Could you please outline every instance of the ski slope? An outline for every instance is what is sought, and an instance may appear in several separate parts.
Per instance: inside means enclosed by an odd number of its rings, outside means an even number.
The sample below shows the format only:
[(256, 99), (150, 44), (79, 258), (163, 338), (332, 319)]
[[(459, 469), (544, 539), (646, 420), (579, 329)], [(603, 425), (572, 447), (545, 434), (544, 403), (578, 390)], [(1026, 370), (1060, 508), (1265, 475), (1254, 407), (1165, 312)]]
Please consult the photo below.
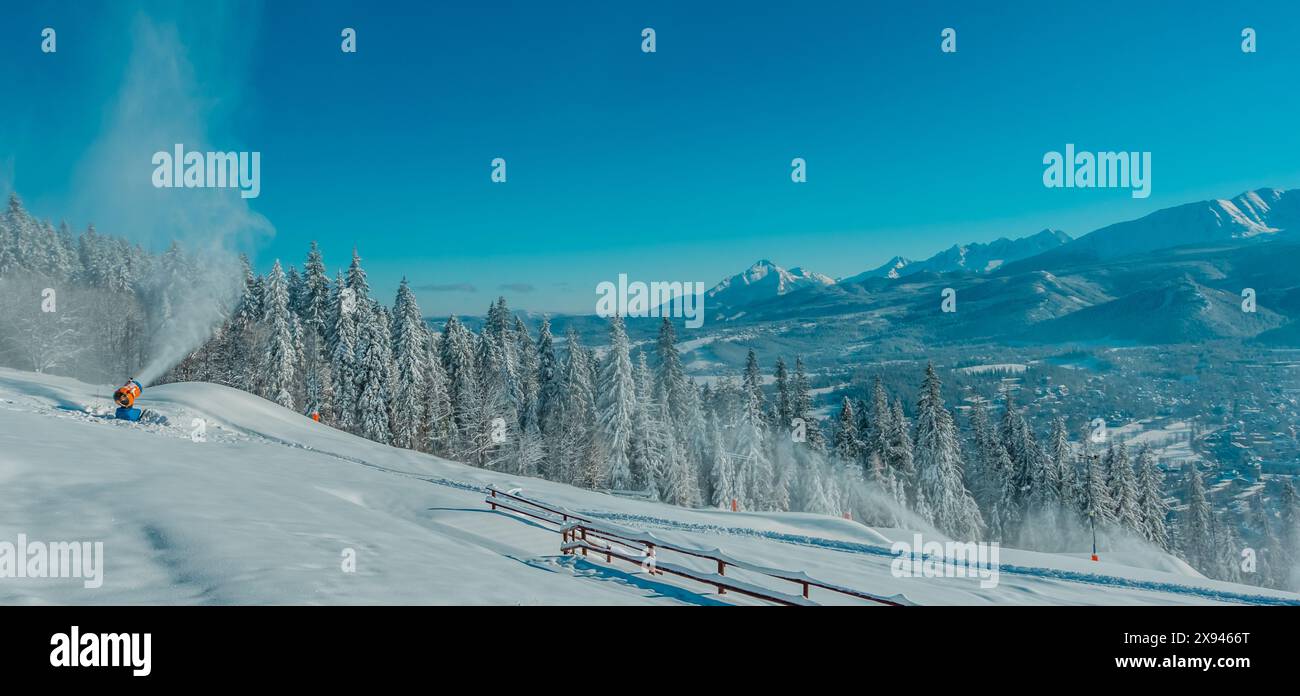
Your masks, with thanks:
[[(521, 489), (528, 495), (596, 518), (636, 528), (681, 545), (717, 550), (757, 566), (804, 572), (822, 581), (882, 595), (901, 595), (914, 604), (1106, 604), (1300, 603), (1298, 595), (1208, 580), (1174, 558), (1155, 552), (1103, 553), (1103, 563), (1072, 555), (1002, 549), (998, 585), (985, 589), (976, 578), (899, 578), (891, 573), (890, 541), (911, 538), (910, 530), (874, 529), (846, 520), (801, 513), (751, 513), (685, 509), (480, 469), (375, 443), (324, 426), (254, 396), (214, 384), (188, 383), (146, 388), (139, 403), (154, 416), (136, 424), (111, 419), (111, 389), (62, 378), (0, 369), (0, 541), (13, 541), (21, 533), (34, 540), (104, 542), (103, 586), (87, 590), (79, 579), (0, 578), (0, 604), (494, 604), (705, 605), (758, 603), (685, 581), (646, 574), (636, 565), (561, 555), (559, 534), (539, 524), (485, 506), (483, 488)], [(860, 600), (814, 592), (815, 602), (856, 605)], [(194, 441), (195, 418), (205, 422), (204, 441)], [(344, 556), (355, 554), (355, 572), (344, 572)]]

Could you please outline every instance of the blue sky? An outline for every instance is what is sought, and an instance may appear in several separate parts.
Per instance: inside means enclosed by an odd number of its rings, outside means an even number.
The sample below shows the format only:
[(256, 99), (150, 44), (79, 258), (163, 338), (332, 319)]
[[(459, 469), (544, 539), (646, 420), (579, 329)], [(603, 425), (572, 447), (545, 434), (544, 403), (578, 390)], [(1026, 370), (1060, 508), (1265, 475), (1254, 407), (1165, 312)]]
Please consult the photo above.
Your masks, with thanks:
[[(36, 214), (131, 237), (154, 246), (175, 235), (193, 245), (213, 242), (247, 251), (264, 271), (277, 257), (300, 265), (310, 239), (318, 239), (332, 268), (358, 247), (378, 291), (388, 295), (404, 274), (416, 286), (425, 313), (482, 312), (497, 293), (519, 308), (592, 312), (597, 282), (618, 278), (715, 282), (761, 258), (837, 276), (851, 275), (899, 255), (922, 258), (954, 243), (1026, 235), (1048, 226), (1076, 234), (1163, 207), (1265, 186), (1300, 187), (1300, 91), (1300, 6), (1293, 2), (708, 2), (574, 2), (416, 3), (277, 2), (262, 4), (75, 2), (7, 3), (0, 26), (0, 189), (16, 189)], [(177, 142), (262, 153), (261, 196), (244, 202), (235, 191), (202, 192), (151, 188), (152, 154)], [(1124, 190), (1044, 189), (1042, 156), (1070, 142), (1085, 150), (1151, 151), (1152, 195), (1136, 201)], [(58, 53), (40, 53), (40, 31), (47, 25), (58, 30)], [(1242, 54), (1240, 32), (1247, 25), (1258, 31), (1259, 52)], [(940, 53), (940, 30), (957, 28), (958, 53)], [(808, 183), (790, 182), (791, 158), (808, 160)], [(338, 50), (344, 26), (358, 30), (357, 54)], [(508, 183), (490, 182), (492, 158), (507, 159)], [(642, 27), (657, 30), (657, 53), (640, 52)]]

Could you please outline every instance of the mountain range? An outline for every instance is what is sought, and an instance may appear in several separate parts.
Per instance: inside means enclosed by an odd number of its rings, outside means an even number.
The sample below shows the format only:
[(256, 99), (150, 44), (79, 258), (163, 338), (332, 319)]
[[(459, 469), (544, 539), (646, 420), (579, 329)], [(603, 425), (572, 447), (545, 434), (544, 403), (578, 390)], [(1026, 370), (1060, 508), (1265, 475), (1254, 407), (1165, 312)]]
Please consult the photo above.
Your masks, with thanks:
[[(1260, 189), (1231, 198), (1196, 202), (1160, 210), (1138, 219), (1112, 224), (1076, 238), (1052, 229), (1021, 238), (957, 245), (919, 262), (897, 257), (882, 266), (837, 280), (798, 268), (787, 270), (766, 260), (718, 283), (705, 297), (708, 320), (739, 328), (765, 322), (801, 322), (808, 327), (833, 316), (841, 339), (869, 343), (886, 335), (908, 335), (923, 345), (976, 339), (999, 342), (1092, 342), (1147, 345), (1250, 338), (1286, 344), (1300, 344), (1300, 204), (1300, 190)], [(957, 295), (957, 312), (940, 312), (941, 292), (950, 287)], [(1256, 291), (1257, 311), (1243, 311), (1242, 299), (1247, 288)]]
[(989, 243), (972, 243), (953, 246), (922, 261), (915, 261), (899, 256), (874, 269), (843, 279), (838, 282), (859, 282), (868, 278), (898, 278), (921, 272), (943, 273), (963, 270), (978, 273), (992, 272), (1004, 264), (1036, 255), (1068, 243), (1073, 240), (1069, 235), (1058, 230), (1044, 230), (1039, 233), (1013, 240), (1002, 238)]

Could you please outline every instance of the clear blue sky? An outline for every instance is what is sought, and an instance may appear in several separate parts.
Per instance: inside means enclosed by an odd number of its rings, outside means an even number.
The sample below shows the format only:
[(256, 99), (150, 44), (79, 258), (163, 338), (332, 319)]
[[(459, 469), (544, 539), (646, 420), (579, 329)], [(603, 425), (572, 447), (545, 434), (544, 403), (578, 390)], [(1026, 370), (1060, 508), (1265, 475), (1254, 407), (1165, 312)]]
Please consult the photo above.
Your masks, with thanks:
[[(635, 279), (715, 282), (761, 258), (841, 277), (900, 255), (923, 257), (953, 243), (1026, 235), (1048, 226), (1076, 234), (1171, 205), (1265, 186), (1300, 186), (1300, 3), (1290, 2), (637, 2), (354, 3), (281, 1), (265, 3), (6, 2), (0, 20), (0, 188), (17, 190), (37, 214), (158, 244), (170, 236), (221, 242), (247, 251), (263, 271), (278, 257), (300, 265), (310, 239), (320, 240), (331, 268), (359, 246), (377, 290), (387, 295), (406, 274), (428, 314), (483, 311), (498, 292), (518, 308), (592, 312), (595, 284), (626, 272)], [(151, 188), (150, 156), (176, 142), (263, 153), (260, 198)], [(1041, 185), (1043, 154), (1071, 142), (1085, 149), (1153, 152), (1152, 196), (1136, 201), (1123, 190), (1047, 190)], [(795, 156), (808, 160), (808, 184), (791, 184), (789, 162)], [(47, 25), (58, 31), (58, 53), (40, 53), (40, 31)], [(1242, 54), (1240, 32), (1247, 25), (1258, 31), (1259, 53)], [(940, 54), (940, 30), (958, 29), (958, 53)], [(489, 162), (507, 158), (509, 183), (490, 183)], [(358, 30), (358, 53), (338, 50), (344, 26)], [(641, 53), (641, 28), (657, 30), (658, 53)]]

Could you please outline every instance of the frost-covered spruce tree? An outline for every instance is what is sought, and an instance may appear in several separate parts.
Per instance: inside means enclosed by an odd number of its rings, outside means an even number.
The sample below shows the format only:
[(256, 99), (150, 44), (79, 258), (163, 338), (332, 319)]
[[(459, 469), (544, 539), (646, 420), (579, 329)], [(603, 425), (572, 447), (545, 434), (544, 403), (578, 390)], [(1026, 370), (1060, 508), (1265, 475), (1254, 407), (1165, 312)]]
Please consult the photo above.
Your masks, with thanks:
[(1052, 420), (1052, 428), (1049, 436), (1045, 453), (1048, 466), (1055, 470), (1056, 497), (1066, 508), (1074, 508), (1076, 504), (1074, 497), (1076, 486), (1073, 450), (1070, 448), (1068, 431), (1064, 418), (1059, 414)]
[(1042, 454), (1032, 430), (1015, 404), (1013, 391), (1007, 391), (1005, 395), (1006, 403), (999, 435), (1013, 465), (1012, 484), (1007, 490), (1013, 496), (1008, 500), (1004, 500), (1004, 507), (1014, 504), (1024, 513), (1028, 510), (1030, 494), (1033, 490), (1035, 482), (1044, 480), (1039, 471), (1044, 467)]
[(995, 433), (986, 453), (988, 470), (994, 486), (994, 497), (987, 517), (988, 529), (992, 538), (1003, 541), (1011, 541), (1019, 538), (1024, 520), (1024, 511), (1016, 501), (1018, 497), (1014, 481), (1014, 467), (1008, 454)]
[(869, 409), (867, 415), (868, 429), (860, 434), (863, 440), (865, 455), (876, 454), (882, 462), (886, 459), (892, 412), (881, 378), (877, 374), (873, 384)]
[(355, 419), (358, 431), (364, 437), (383, 444), (391, 444), (390, 415), (390, 379), (392, 358), (389, 328), (384, 320), (385, 314), (372, 300), (358, 307), (357, 394)]
[(750, 398), (757, 402), (760, 415), (766, 420), (768, 412), (765, 395), (762, 386), (762, 375), (754, 350), (750, 349), (747, 355), (746, 364), (743, 376), (743, 385)]
[[(263, 343), (261, 339), (263, 310), (262, 303), (262, 286), (252, 269), (246, 256), (241, 254), (240, 259), (244, 280), (236, 309), (231, 319), (230, 338), (232, 349), (225, 372), (231, 385), (258, 384), (265, 355), (262, 351)], [(99, 263), (100, 255), (97, 250), (92, 257)], [(86, 232), (93, 239), (95, 235), (92, 228)], [(98, 244), (92, 240), (90, 244)]]
[[(513, 420), (512, 427), (516, 427), (525, 408), (524, 387), (519, 370), (519, 357), (517, 353), (517, 344), (512, 327), (511, 316), (504, 297), (499, 297), (497, 301), (490, 306), (481, 337), (493, 343), (492, 353), (495, 362), (493, 372), (498, 374), (492, 381), (499, 382), (504, 398), (502, 413), (497, 415)], [(487, 351), (481, 351), (480, 356), (485, 355)]]
[(1084, 460), (1083, 483), (1080, 497), (1083, 521), (1094, 526), (1099, 531), (1108, 528), (1114, 524), (1114, 507), (1107, 488), (1101, 458), (1095, 454), (1087, 453)]
[(427, 376), (424, 408), (423, 412), (424, 420), (421, 432), (424, 442), (424, 450), (440, 456), (447, 456), (452, 440), (452, 412), (448, 389), (448, 382), (442, 363), (439, 342), (431, 332), (426, 331), (427, 336), (425, 341)]
[(683, 437), (685, 444), (685, 455), (697, 478), (696, 485), (701, 503), (705, 504), (712, 499), (710, 480), (710, 467), (713, 460), (710, 454), (711, 442), (708, 433), (707, 423), (699, 392), (693, 382), (688, 382), (688, 387), (685, 394), (687, 403), (685, 430)]
[(687, 416), (687, 405), (689, 385), (676, 343), (675, 328), (670, 318), (665, 316), (662, 320), (656, 344), (658, 364), (653, 387), (653, 400), (666, 402), (669, 407), (670, 423), (681, 429)]
[(536, 416), (539, 382), (539, 366), (537, 349), (526, 324), (516, 315), (511, 333), (514, 341), (517, 376), (519, 387), (520, 400), (519, 414), (521, 425), (529, 418)]
[(825, 438), (818, 420), (813, 413), (810, 384), (801, 359), (796, 357), (794, 381), (794, 418), (802, 419), (805, 429), (805, 440), (809, 448), (815, 452), (824, 452), (826, 448)]
[(357, 348), (359, 333), (357, 322), (358, 308), (352, 290), (346, 286), (341, 274), (333, 292), (331, 313), (335, 322), (332, 332), (331, 367), (333, 402), (332, 414), (335, 426), (345, 431), (355, 431), (357, 423), (355, 419), (358, 375)]
[(1257, 571), (1253, 578), (1247, 579), (1250, 584), (1280, 588), (1285, 588), (1285, 577), (1279, 577), (1280, 542), (1276, 534), (1276, 526), (1272, 512), (1264, 502), (1261, 491), (1256, 490), (1248, 504), (1248, 528), (1257, 540)]
[(1187, 472), (1187, 506), (1180, 516), (1179, 539), (1180, 548), (1183, 558), (1196, 569), (1207, 572), (1214, 566), (1216, 558), (1214, 547), (1215, 535), (1211, 508), (1201, 474), (1194, 463), (1185, 464)]
[(636, 387), (636, 405), (632, 425), (632, 433), (629, 445), (629, 465), (631, 472), (630, 490), (640, 490), (648, 492), (654, 497), (659, 497), (661, 477), (665, 469), (665, 462), (669, 454), (665, 449), (665, 438), (661, 431), (672, 424), (660, 421), (659, 404), (653, 397), (654, 387), (645, 352), (640, 350), (634, 376)]
[(518, 442), (519, 424), (517, 413), (518, 402), (513, 399), (517, 395), (514, 369), (509, 366), (509, 356), (502, 348), (502, 343), (486, 326), (475, 344), (475, 367), (478, 378), (477, 401), (473, 402), (476, 409), (470, 413), (470, 433), (478, 466), (488, 468), (510, 468), (507, 462), (513, 446)]
[(699, 504), (700, 499), (695, 468), (687, 456), (681, 440), (674, 432), (669, 408), (665, 398), (658, 402), (661, 426), (658, 431), (665, 454), (661, 491), (662, 499), (672, 504), (687, 507), (693, 507)]
[(479, 404), (478, 379), (473, 351), (474, 337), (456, 316), (452, 315), (445, 324), (439, 347), (443, 371), (446, 376), (450, 418), (449, 430), (451, 439), (447, 452), (453, 459), (468, 463), (476, 463), (474, 431), (474, 418), (480, 409)]
[(544, 437), (556, 430), (559, 426), (562, 380), (561, 367), (557, 358), (549, 316), (543, 316), (537, 343), (537, 407), (539, 428)]
[(1144, 445), (1138, 453), (1137, 476), (1138, 509), (1140, 516), (1140, 533), (1144, 538), (1163, 549), (1169, 549), (1169, 536), (1166, 523), (1168, 509), (1163, 491), (1162, 478), (1156, 459), (1149, 446)]
[(606, 458), (604, 476), (613, 490), (630, 490), (633, 484), (629, 458), (629, 447), (632, 434), (632, 422), (636, 408), (636, 393), (628, 339), (621, 316), (615, 315), (610, 318), (610, 347), (601, 371), (598, 392), (597, 410)]
[[(286, 274), (286, 283), (288, 291), (289, 303), (288, 301), (289, 309), (292, 314), (298, 315), (305, 291), (305, 286), (303, 278), (294, 265), (290, 265)], [(173, 241), (173, 248), (178, 249), (177, 243)], [(301, 315), (298, 320), (301, 322)]]
[(1115, 522), (1118, 527), (1129, 532), (1141, 534), (1142, 528), (1142, 518), (1138, 503), (1138, 488), (1126, 444), (1122, 442), (1112, 443), (1104, 459), (1107, 472), (1107, 486), (1113, 508)]
[(294, 408), (292, 392), (296, 377), (296, 371), (300, 358), (294, 332), (294, 318), (289, 311), (288, 290), (285, 275), (278, 260), (274, 264), (266, 282), (263, 320), (268, 328), (262, 354), (266, 356), (260, 381), (262, 396), (286, 408)]
[(789, 433), (794, 407), (793, 391), (790, 376), (785, 362), (782, 357), (777, 357), (774, 373), (776, 392), (773, 412), (775, 417), (776, 427), (776, 432), (783, 433)]
[(395, 381), (392, 399), (392, 444), (398, 447), (414, 449), (420, 446), (420, 432), (424, 417), (428, 387), (426, 360), (427, 356), (427, 331), (416, 299), (404, 277), (400, 283), (393, 307), (392, 345), (395, 364)]
[(304, 402), (302, 412), (306, 414), (318, 413), (324, 416), (330, 412), (331, 383), (330, 372), (330, 355), (327, 338), (331, 330), (331, 293), (330, 284), (319, 248), (313, 240), (305, 265), (301, 290), (296, 311), (302, 326)]
[(899, 501), (906, 505), (915, 500), (915, 493), (917, 489), (917, 471), (914, 463), (913, 442), (911, 435), (911, 425), (905, 415), (901, 400), (896, 399), (892, 404), (889, 425), (888, 445), (885, 458), (886, 463), (890, 468), (904, 495), (904, 500)]
[(708, 453), (711, 459), (709, 467), (711, 496), (710, 501), (713, 507), (729, 509), (733, 501), (739, 497), (735, 487), (734, 475), (723, 437), (721, 428), (715, 415), (711, 413), (707, 417), (707, 424), (709, 444)]
[(861, 455), (861, 442), (859, 437), (857, 421), (852, 402), (848, 396), (843, 396), (833, 440), (834, 445), (833, 452), (837, 459), (845, 464), (856, 465)]
[(557, 480), (577, 484), (581, 477), (584, 465), (595, 450), (588, 441), (594, 439), (598, 441), (595, 410), (595, 392), (588, 363), (591, 357), (582, 345), (575, 328), (571, 325), (566, 332), (566, 356), (563, 368), (559, 428), (552, 430), (551, 437), (555, 443), (548, 445), (550, 475)]
[(765, 422), (762, 413), (762, 406), (753, 392), (747, 389), (742, 391), (745, 401), (734, 429), (734, 443), (732, 449), (735, 460), (735, 478), (742, 505), (748, 510), (764, 509), (770, 497), (771, 474), (772, 470), (766, 446)]
[(1209, 574), (1216, 579), (1228, 582), (1240, 583), (1244, 580), (1240, 565), (1241, 561), (1240, 553), (1244, 546), (1240, 536), (1235, 528), (1236, 522), (1229, 513), (1229, 519), (1224, 523), (1215, 525), (1213, 532), (1213, 565)]
[(323, 336), (326, 332), (329, 310), (329, 301), (330, 285), (322, 255), (316, 242), (312, 241), (304, 267), (302, 287), (297, 310), (305, 329), (317, 331)]
[(352, 258), (346, 278), (347, 287), (351, 289), (358, 306), (368, 303), (370, 299), (370, 290), (367, 275), (361, 264), (361, 258), (354, 247)]
[(520, 436), (519, 444), (516, 449), (515, 458), (516, 473), (526, 476), (533, 476), (538, 475), (545, 456), (543, 438), (539, 429), (534, 407), (530, 411), (533, 415), (526, 415)]
[(983, 524), (976, 504), (964, 485), (963, 462), (960, 443), (951, 415), (945, 407), (941, 394), (941, 383), (931, 364), (927, 366), (916, 415), (915, 461), (918, 485), (929, 504), (934, 524), (941, 530), (957, 539), (977, 539)]
[(995, 538), (1001, 539), (1001, 530), (994, 513), (1002, 495), (1004, 472), (1000, 467), (1000, 457), (1006, 456), (990, 418), (985, 400), (976, 399), (969, 410), (972, 455), (968, 464), (968, 487), (984, 515), (991, 535)]

